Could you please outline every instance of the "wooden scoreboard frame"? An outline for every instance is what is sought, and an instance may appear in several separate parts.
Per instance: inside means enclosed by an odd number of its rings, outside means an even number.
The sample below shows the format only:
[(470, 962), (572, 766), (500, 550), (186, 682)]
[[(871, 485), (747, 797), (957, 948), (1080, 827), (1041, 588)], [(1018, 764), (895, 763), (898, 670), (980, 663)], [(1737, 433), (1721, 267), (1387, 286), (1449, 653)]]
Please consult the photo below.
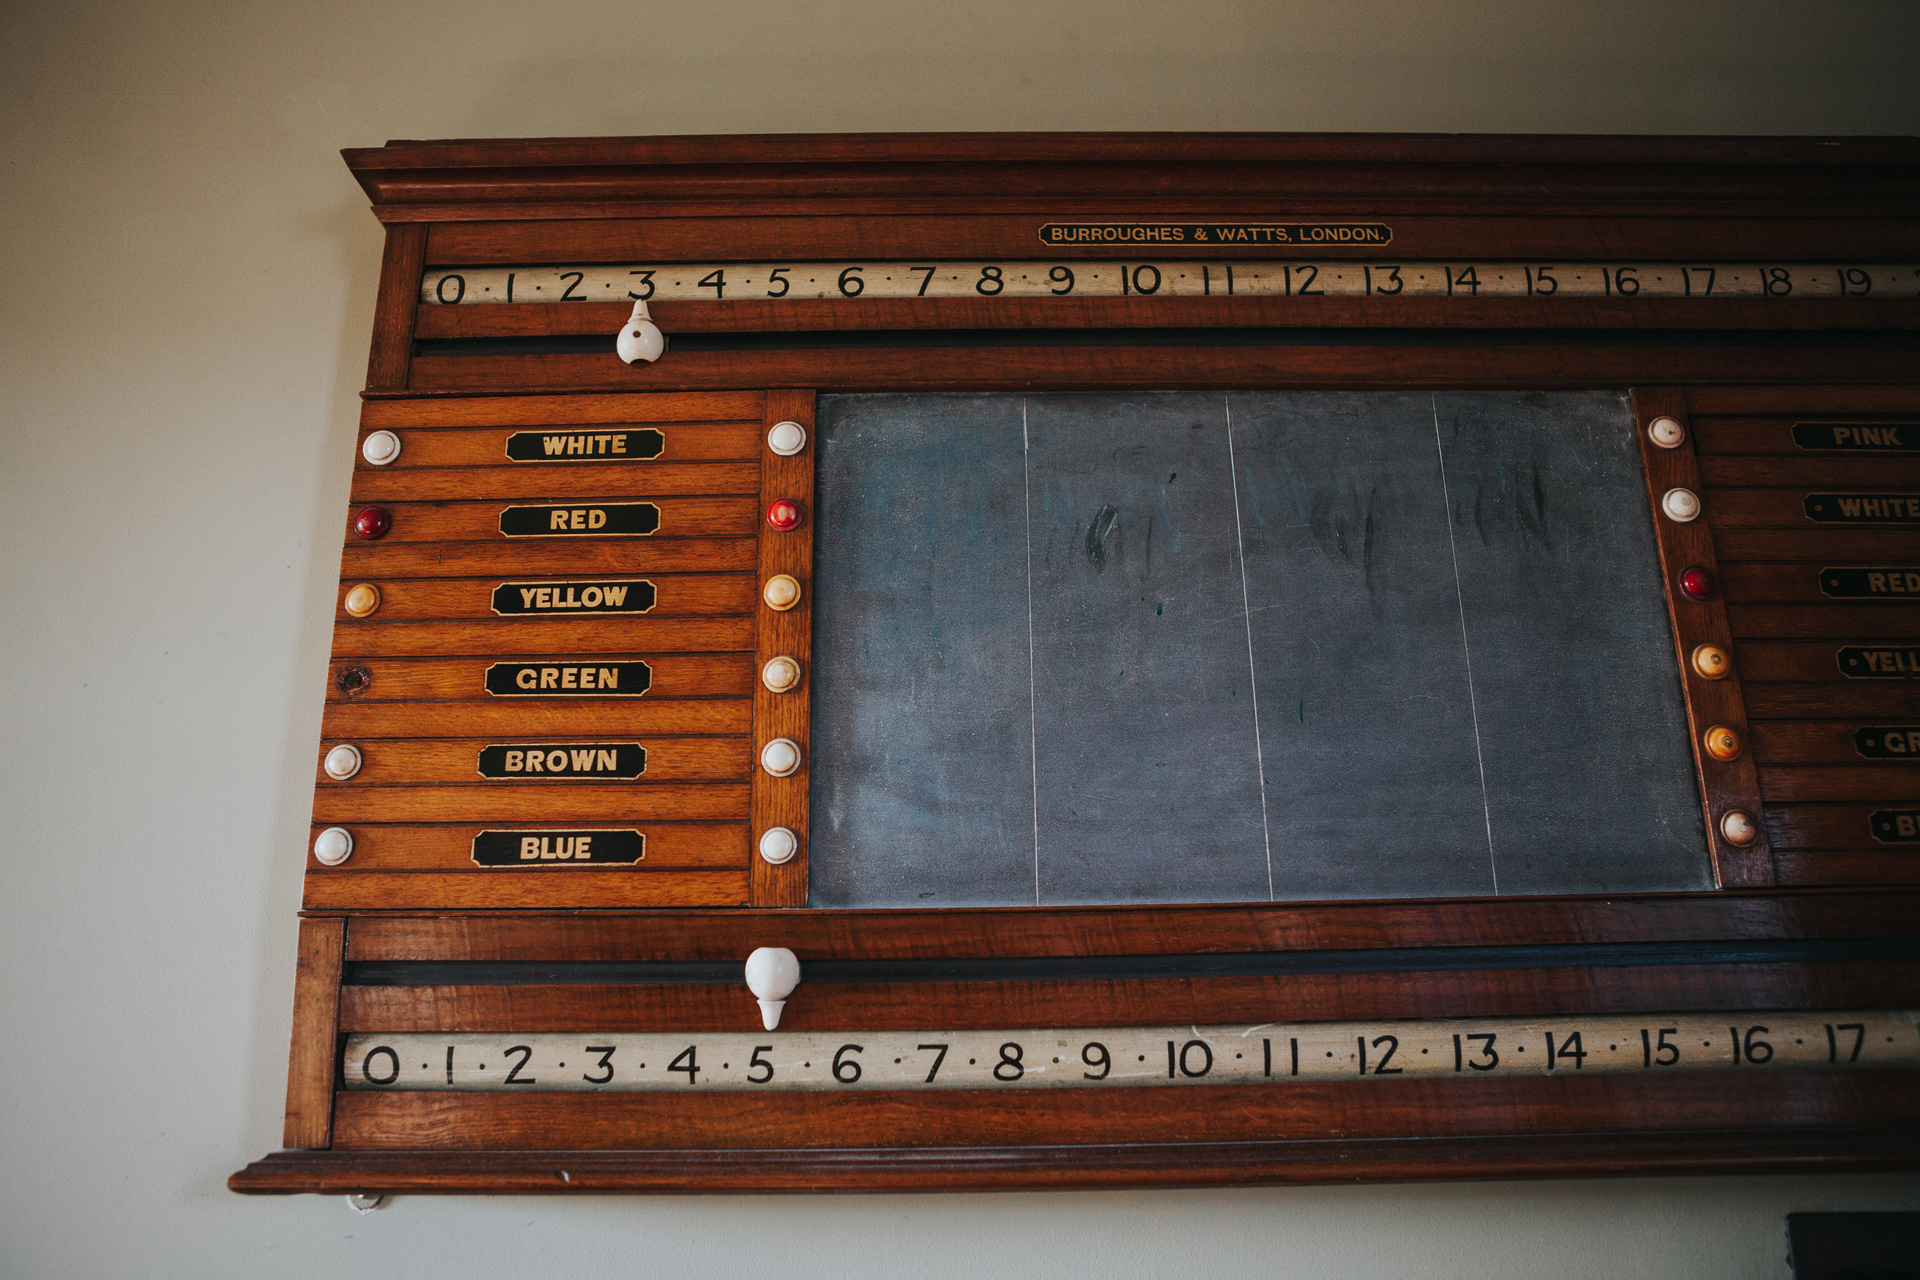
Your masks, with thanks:
[[(1794, 422), (1920, 423), (1920, 273), (1920, 145), (1911, 140), (1116, 134), (953, 134), (414, 142), (344, 153), (387, 229), (361, 432), (397, 431), (414, 469), (356, 463), (354, 503), (395, 509), (395, 542), (361, 542), (348, 530), (323, 749), (383, 732), (378, 692), (429, 700), (494, 660), (544, 657), (522, 621), (449, 622), (424, 591), (459, 551), (432, 547), (505, 502), (585, 500), (607, 491), (593, 468), (529, 480), (488, 454), (502, 431), (656, 426), (707, 451), (643, 493), (668, 515), (645, 556), (528, 556), (522, 576), (705, 573), (729, 605), (658, 611), (617, 648), (706, 655), (699, 672), (655, 671), (720, 765), (652, 793), (645, 871), (461, 869), (472, 831), (581, 818), (537, 788), (409, 787), (348, 789), (317, 772), (315, 826), (367, 824), (346, 867), (307, 863), (284, 1145), (229, 1180), (253, 1193), (898, 1190), (1909, 1168), (1920, 1165), (1920, 1069), (1715, 1071), (1112, 1089), (739, 1092), (389, 1092), (343, 1087), (349, 1035), (747, 1030), (758, 1023), (737, 966), (755, 946), (789, 946), (807, 968), (783, 1032), (1212, 1024), (1920, 1008), (1920, 847), (1869, 838), (1874, 815), (1920, 803), (1920, 769), (1849, 751), (1854, 726), (1920, 718), (1920, 683), (1849, 680), (1832, 666), (1834, 644), (1911, 645), (1920, 606), (1829, 600), (1813, 587), (1819, 564), (1920, 564), (1920, 528), (1818, 525), (1795, 514), (1803, 491), (1920, 490), (1920, 454), (1796, 451)], [(807, 697), (770, 694), (757, 672), (774, 655), (810, 662), (809, 594), (788, 613), (761, 607), (758, 583), (783, 571), (809, 585), (812, 528), (772, 535), (759, 513), (781, 496), (812, 506), (813, 448), (785, 458), (764, 447), (769, 426), (811, 418), (820, 391), (1631, 388), (1718, 889), (1703, 893), (1052, 909), (832, 910), (807, 907), (807, 769), (776, 779), (749, 761), (773, 737), (807, 746)], [(1069, 265), (1084, 274), (1168, 262), (1328, 270), (1429, 263), (1447, 290), (1271, 288), (1196, 295), (1171, 288), (1040, 296), (851, 290), (811, 297), (661, 295), (651, 312), (675, 344), (658, 364), (627, 366), (611, 350), (627, 298), (440, 306), (435, 273), (780, 263)], [(356, 581), (384, 582), (407, 674), (390, 675), (343, 601)], [(436, 736), (511, 743), (502, 713), (447, 700)], [(799, 854), (776, 867), (748, 847), (770, 825), (799, 833)], [(1518, 287), (1454, 289), (1473, 264), (1518, 264)], [(674, 732), (661, 702), (606, 722), (649, 737)], [(1733, 675), (1698, 679), (1690, 657), (1704, 643), (1733, 654)], [(1747, 748), (1724, 762), (1703, 747), (1710, 727), (1732, 727)], [(1660, 518), (1673, 488), (1702, 496), (1703, 519)], [(1733, 809), (1757, 819), (1758, 838), (1736, 845), (1720, 825)], [(1719, 577), (1704, 601), (1677, 589), (1689, 566)], [(1696, 297), (1712, 269), (1758, 286)], [(1546, 291), (1580, 263), (1601, 291)], [(1657, 416), (1686, 429), (1678, 449), (1649, 443)], [(1193, 228), (1259, 228), (1250, 239), (1193, 239)], [(512, 577), (479, 551), (468, 576)], [(612, 652), (584, 629), (567, 653)]]

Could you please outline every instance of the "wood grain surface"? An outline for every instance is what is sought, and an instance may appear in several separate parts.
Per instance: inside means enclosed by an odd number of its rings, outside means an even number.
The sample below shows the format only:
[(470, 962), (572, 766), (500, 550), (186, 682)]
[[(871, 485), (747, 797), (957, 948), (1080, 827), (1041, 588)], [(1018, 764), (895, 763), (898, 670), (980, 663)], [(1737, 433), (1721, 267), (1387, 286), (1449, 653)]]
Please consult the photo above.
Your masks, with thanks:
[(783, 738), (798, 744), (802, 763), (794, 774), (779, 779), (756, 767), (752, 781), (752, 819), (756, 842), (770, 827), (787, 827), (800, 842), (791, 860), (776, 866), (755, 855), (752, 860), (752, 903), (762, 907), (804, 907), (808, 899), (809, 792), (811, 783), (812, 616), (816, 438), (813, 393), (783, 390), (768, 392), (764, 428), (768, 430), (781, 421), (797, 421), (808, 433), (806, 447), (788, 458), (764, 449), (760, 502), (763, 511), (781, 497), (799, 502), (804, 517), (798, 528), (784, 532), (773, 530), (762, 518), (759, 540), (759, 582), (782, 573), (794, 576), (802, 586), (799, 603), (783, 613), (761, 605), (756, 614), (755, 659), (757, 672), (778, 655), (795, 658), (803, 675), (799, 686), (777, 694), (756, 678), (753, 692), (756, 754), (772, 741)]
[(416, 909), (459, 911), (538, 908), (711, 907), (745, 906), (748, 897), (746, 869), (661, 871), (573, 868), (536, 872), (476, 868), (466, 871), (374, 871), (346, 875), (333, 870), (309, 871), (304, 883), (303, 910), (356, 912)]
[[(368, 463), (356, 447), (355, 474), (380, 473), (397, 474), (445, 468), (490, 467), (534, 473), (561, 473), (578, 466), (597, 472), (608, 468), (635, 467), (646, 476), (648, 486), (663, 484), (659, 474), (695, 463), (756, 462), (760, 439), (756, 423), (659, 420), (633, 423), (587, 423), (552, 426), (518, 424), (481, 428), (402, 424), (383, 428), (364, 422), (356, 445), (375, 429), (393, 430), (402, 437), (401, 456), (382, 468)], [(588, 432), (596, 434), (621, 431), (658, 430), (664, 438), (660, 454), (653, 458), (598, 456), (516, 461), (505, 453), (508, 437), (522, 432), (544, 437)], [(390, 402), (367, 402), (369, 407)]]
[[(483, 829), (566, 829), (582, 824), (530, 817), (523, 824), (517, 815), (504, 821), (410, 822), (351, 821), (356, 843), (349, 861), (336, 868), (326, 868), (308, 855), (309, 873), (337, 877), (401, 871), (471, 872), (480, 875), (600, 876), (725, 868), (744, 869), (747, 864), (747, 832), (743, 804), (730, 822), (655, 821), (638, 812), (585, 822), (594, 828), (638, 827), (646, 836), (645, 857), (637, 864), (616, 867), (478, 868), (471, 858), (473, 838)], [(312, 833), (317, 834), (325, 821), (317, 818)]]
[(578, 425), (689, 423), (726, 421), (758, 424), (765, 398), (758, 389), (610, 395), (516, 395), (454, 399), (367, 400), (362, 406), (361, 425), (366, 432), (376, 429), (502, 427), (560, 429)]
[(346, 922), (338, 919), (306, 919), (299, 922), (294, 999), (294, 1014), (283, 1128), (283, 1145), (289, 1148), (324, 1148), (330, 1145), (337, 1062), (336, 1038)]
[[(587, 717), (613, 709), (609, 704), (634, 704), (638, 699), (582, 698), (494, 697), (485, 691), (486, 668), (500, 662), (540, 662), (541, 652), (481, 651), (484, 656), (363, 659), (359, 657), (336, 659), (329, 668), (328, 703), (364, 706), (387, 702), (477, 701), (492, 706), (514, 706), (531, 710), (570, 707)], [(619, 662), (646, 661), (651, 669), (651, 681), (642, 698), (654, 702), (678, 699), (746, 699), (755, 676), (747, 654), (696, 653), (659, 655), (632, 650), (608, 652), (603, 650), (594, 657)], [(362, 681), (342, 680), (349, 670), (362, 672)], [(399, 733), (387, 736), (449, 736)], [(422, 706), (412, 710), (424, 714), (434, 709)]]
[[(582, 501), (624, 501), (692, 495), (758, 494), (759, 468), (749, 462), (589, 462), (522, 465), (518, 467), (474, 465), (408, 469), (363, 467), (354, 476), (352, 502), (392, 504), (447, 500)], [(705, 508), (695, 507), (682, 518), (698, 519)], [(488, 534), (474, 536), (499, 536), (495, 525)]]
[[(495, 740), (484, 738), (427, 740), (382, 740), (377, 748), (363, 747), (363, 763), (352, 779), (341, 783), (325, 774), (320, 763), (336, 743), (322, 739), (316, 759), (315, 780), (317, 789), (439, 783), (481, 783), (477, 765), (479, 753)], [(746, 782), (752, 759), (751, 742), (747, 738), (649, 737), (642, 742), (646, 752), (644, 772), (637, 781), (646, 783), (700, 781)], [(514, 783), (567, 787), (583, 785), (579, 780), (528, 773), (508, 780)], [(569, 738), (516, 737), (512, 745), (564, 747), (584, 741), (577, 736)]]
[[(504, 582), (522, 582), (530, 586), (551, 586), (553, 579), (535, 576), (457, 580), (387, 579), (377, 583), (381, 596), (377, 613), (366, 619), (355, 619), (344, 610), (345, 597), (358, 580), (342, 581), (336, 604), (336, 636), (345, 629), (424, 620), (482, 619), (500, 620), (492, 604), (493, 590)], [(643, 614), (605, 614), (627, 622), (687, 616), (726, 615), (750, 617), (758, 604), (758, 584), (747, 574), (682, 575), (650, 574), (643, 576), (655, 586), (655, 604)], [(617, 577), (600, 573), (565, 579), (568, 583), (627, 582), (640, 574)], [(519, 615), (528, 620), (564, 624), (574, 619), (566, 613)]]

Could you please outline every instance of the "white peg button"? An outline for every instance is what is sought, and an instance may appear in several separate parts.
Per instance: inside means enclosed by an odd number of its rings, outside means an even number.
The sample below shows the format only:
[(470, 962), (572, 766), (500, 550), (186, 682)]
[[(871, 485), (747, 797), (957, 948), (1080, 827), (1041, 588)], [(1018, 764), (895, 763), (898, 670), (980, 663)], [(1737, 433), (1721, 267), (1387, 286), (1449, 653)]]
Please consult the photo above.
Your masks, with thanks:
[(763, 601), (771, 608), (777, 611), (788, 611), (795, 607), (800, 598), (801, 592), (800, 584), (793, 576), (786, 574), (778, 574), (768, 580), (763, 589)]
[(348, 860), (353, 848), (352, 835), (343, 827), (330, 827), (321, 832), (315, 839), (313, 849), (314, 857), (325, 866), (336, 866)]
[(782, 655), (770, 660), (763, 668), (762, 681), (766, 688), (775, 693), (784, 693), (794, 688), (800, 682), (801, 674), (798, 662), (790, 656)]
[(760, 755), (761, 765), (766, 772), (775, 777), (786, 777), (795, 773), (800, 766), (801, 756), (798, 744), (789, 739), (781, 738), (767, 743)]
[(772, 827), (763, 834), (759, 842), (759, 853), (764, 861), (773, 865), (784, 864), (792, 859), (797, 851), (798, 845), (797, 837), (790, 829), (783, 827)]
[(1653, 443), (1664, 449), (1674, 449), (1684, 442), (1686, 436), (1685, 429), (1679, 421), (1671, 417), (1662, 416), (1654, 419), (1648, 426), (1648, 434)]
[(1701, 514), (1701, 504), (1699, 498), (1691, 490), (1677, 487), (1667, 491), (1662, 499), (1661, 505), (1663, 511), (1669, 519), (1681, 523), (1691, 522)]
[(364, 458), (370, 465), (383, 466), (390, 464), (400, 456), (402, 446), (400, 439), (394, 432), (387, 430), (378, 430), (368, 435), (363, 443), (362, 452)]
[(777, 1028), (785, 1002), (800, 982), (801, 968), (797, 956), (790, 949), (761, 947), (754, 950), (749, 956), (744, 967), (744, 976), (751, 993), (756, 997), (763, 1017), (763, 1025), (768, 1032)]
[(339, 744), (328, 752), (323, 763), (324, 770), (331, 779), (343, 781), (352, 778), (360, 770), (363, 760), (362, 754), (358, 748), (350, 744)]
[(1721, 829), (1724, 836), (1730, 843), (1739, 846), (1749, 845), (1757, 839), (1758, 829), (1749, 813), (1736, 809), (1727, 812), (1722, 818)]
[(790, 420), (780, 422), (769, 430), (767, 440), (769, 449), (779, 456), (792, 456), (799, 453), (806, 445), (806, 430), (798, 423)]

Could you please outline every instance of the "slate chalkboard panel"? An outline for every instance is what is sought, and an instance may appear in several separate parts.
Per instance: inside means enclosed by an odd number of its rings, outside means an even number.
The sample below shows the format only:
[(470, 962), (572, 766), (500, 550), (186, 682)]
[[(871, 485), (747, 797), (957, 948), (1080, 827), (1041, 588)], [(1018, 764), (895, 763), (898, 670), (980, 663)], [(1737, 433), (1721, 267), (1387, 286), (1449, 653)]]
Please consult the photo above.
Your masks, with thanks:
[(1619, 393), (878, 395), (822, 397), (818, 411), (811, 901), (828, 906), (1001, 905), (1349, 898), (1705, 888), (1711, 884), (1676, 669), (1630, 416)]

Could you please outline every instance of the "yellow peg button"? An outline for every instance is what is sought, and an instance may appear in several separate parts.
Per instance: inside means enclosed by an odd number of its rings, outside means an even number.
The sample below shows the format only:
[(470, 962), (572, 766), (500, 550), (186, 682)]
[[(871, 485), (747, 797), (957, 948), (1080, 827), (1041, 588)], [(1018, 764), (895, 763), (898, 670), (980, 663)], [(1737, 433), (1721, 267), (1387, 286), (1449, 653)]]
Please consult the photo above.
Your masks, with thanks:
[(371, 615), (378, 609), (381, 601), (381, 593), (375, 585), (368, 583), (359, 583), (352, 587), (345, 596), (344, 605), (345, 611), (352, 617), (363, 618)]
[(1725, 762), (1736, 760), (1740, 757), (1744, 749), (1743, 741), (1736, 731), (1729, 727), (1721, 725), (1717, 725), (1710, 728), (1704, 736), (1704, 743), (1707, 753), (1715, 760)]
[(796, 578), (787, 574), (779, 574), (768, 579), (763, 590), (763, 599), (769, 608), (782, 612), (793, 609), (799, 601), (802, 589)]
[(1730, 658), (1726, 651), (1716, 646), (1703, 644), (1693, 650), (1691, 658), (1692, 665), (1697, 674), (1707, 680), (1718, 680), (1728, 675), (1731, 669)]

